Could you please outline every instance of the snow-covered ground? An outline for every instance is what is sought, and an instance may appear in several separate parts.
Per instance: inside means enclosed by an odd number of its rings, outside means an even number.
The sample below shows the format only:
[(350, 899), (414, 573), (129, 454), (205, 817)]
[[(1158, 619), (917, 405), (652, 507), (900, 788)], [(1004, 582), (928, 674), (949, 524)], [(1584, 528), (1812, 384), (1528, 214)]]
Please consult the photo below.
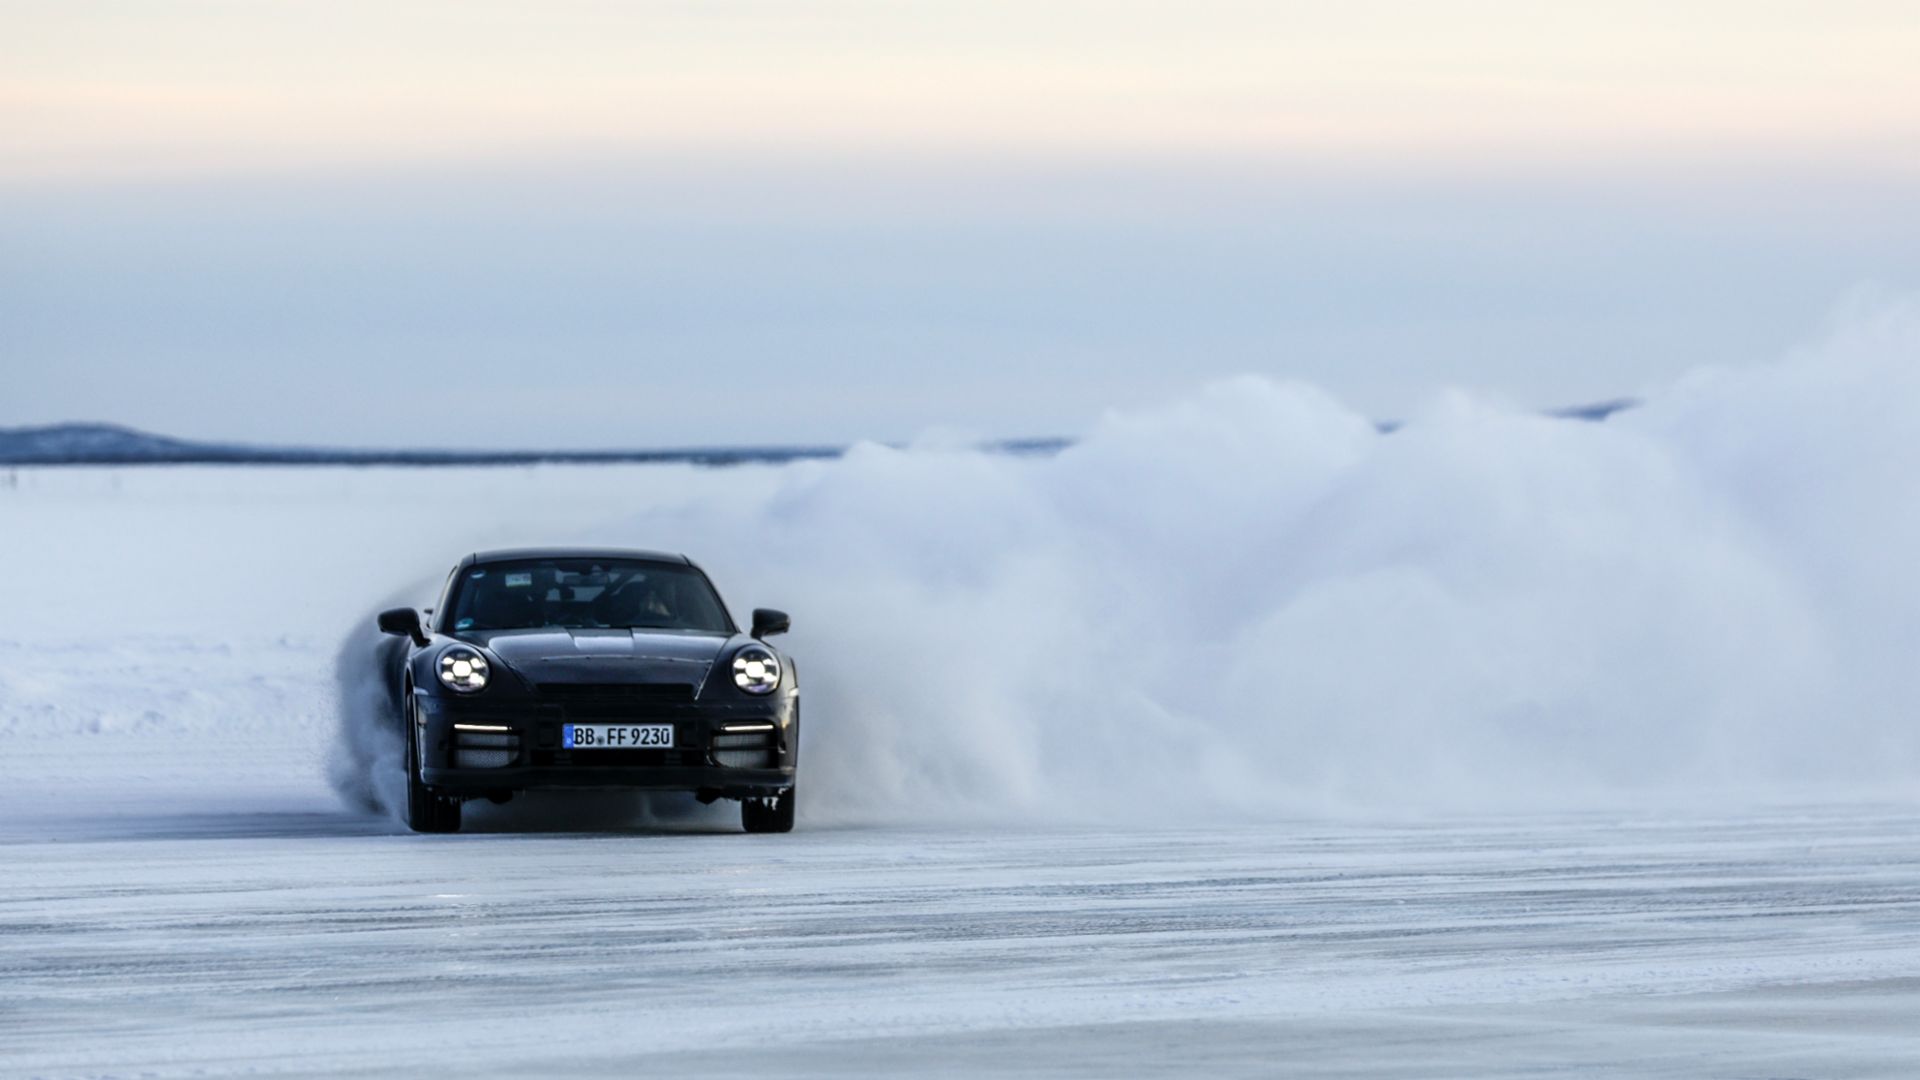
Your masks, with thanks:
[[(0, 475), (0, 1076), (44, 1076), (1026, 1073), (1088, 1075), (1913, 1077), (1920, 1074), (1920, 692), (1920, 602), (1916, 353), (1884, 329), (1766, 374), (1701, 380), (1605, 424), (1573, 424), (1456, 400), (1389, 436), (1309, 389), (1240, 382), (1147, 416), (1116, 417), (1057, 459), (1012, 459), (934, 445), (775, 468), (59, 469)], [(472, 809), (467, 833), (420, 838), (358, 808), (332, 750), (365, 672), (360, 646), (375, 609), (429, 598), (451, 561), (475, 548), (530, 542), (611, 542), (693, 551), (736, 607), (788, 607), (808, 705), (800, 830), (788, 837), (745, 837), (728, 811), (606, 797), (534, 798)]]

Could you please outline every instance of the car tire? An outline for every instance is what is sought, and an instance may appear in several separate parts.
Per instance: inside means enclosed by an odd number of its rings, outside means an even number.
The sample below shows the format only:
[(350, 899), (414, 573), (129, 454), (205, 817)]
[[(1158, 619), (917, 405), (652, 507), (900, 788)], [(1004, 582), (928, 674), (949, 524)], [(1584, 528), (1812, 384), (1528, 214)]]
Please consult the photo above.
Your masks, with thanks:
[(421, 780), (418, 750), (418, 727), (409, 714), (405, 732), (406, 746), (406, 825), (416, 833), (451, 833), (460, 830), (462, 812), (461, 801), (437, 794)]
[(792, 831), (795, 819), (796, 788), (789, 788), (774, 799), (752, 798), (743, 800), (741, 804), (742, 825), (746, 833), (787, 833)]

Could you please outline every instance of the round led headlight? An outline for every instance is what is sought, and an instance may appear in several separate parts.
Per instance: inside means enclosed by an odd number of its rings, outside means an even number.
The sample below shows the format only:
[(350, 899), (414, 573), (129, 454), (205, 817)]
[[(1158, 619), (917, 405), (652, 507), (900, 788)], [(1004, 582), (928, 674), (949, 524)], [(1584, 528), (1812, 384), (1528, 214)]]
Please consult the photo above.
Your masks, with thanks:
[(770, 650), (757, 646), (749, 646), (736, 653), (732, 663), (733, 678), (738, 688), (750, 694), (766, 694), (772, 692), (779, 684), (781, 677), (781, 666), (778, 659)]
[(459, 692), (470, 693), (484, 689), (488, 683), (490, 674), (489, 663), (475, 650), (455, 647), (442, 654), (438, 663), (438, 677), (444, 685)]

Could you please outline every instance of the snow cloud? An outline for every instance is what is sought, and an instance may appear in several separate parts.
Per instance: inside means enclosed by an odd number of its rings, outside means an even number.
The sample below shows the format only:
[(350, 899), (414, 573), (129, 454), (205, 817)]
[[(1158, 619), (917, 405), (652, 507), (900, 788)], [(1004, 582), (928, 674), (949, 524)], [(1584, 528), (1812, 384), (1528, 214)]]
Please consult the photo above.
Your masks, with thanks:
[(984, 455), (941, 442), (901, 449), (864, 445), (839, 461), (797, 464), (745, 495), (725, 484), (662, 504), (630, 491), (634, 511), (582, 538), (687, 550), (708, 567), (736, 605), (790, 609), (804, 693), (803, 814), (820, 824), (927, 817), (1204, 817), (1662, 801), (1912, 794), (1920, 760), (1912, 707), (1920, 698), (1920, 577), (1911, 554), (1920, 548), (1920, 315), (1910, 301), (1854, 309), (1821, 344), (1768, 367), (1701, 373), (1602, 423), (1550, 419), (1459, 394), (1442, 398), (1390, 435), (1315, 387), (1251, 378), (1218, 383), (1157, 410), (1113, 414), (1070, 450), (1043, 460)]

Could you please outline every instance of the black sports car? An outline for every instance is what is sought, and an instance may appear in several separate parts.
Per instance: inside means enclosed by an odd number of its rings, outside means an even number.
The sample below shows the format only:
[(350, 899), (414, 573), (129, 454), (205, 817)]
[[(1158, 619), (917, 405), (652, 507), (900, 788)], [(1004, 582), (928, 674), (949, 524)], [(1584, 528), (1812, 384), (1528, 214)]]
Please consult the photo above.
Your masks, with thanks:
[(794, 664), (764, 640), (790, 628), (785, 613), (757, 608), (750, 633), (741, 634), (705, 573), (683, 556), (624, 550), (542, 548), (469, 554), (453, 569), (435, 609), (393, 609), (379, 615), (380, 630), (407, 638), (395, 685), (405, 726), (406, 820), (416, 832), (452, 832), (460, 827), (462, 801), (479, 796), (502, 802), (517, 791), (552, 788), (608, 788), (691, 791), (702, 801), (739, 799), (747, 832), (788, 832), (794, 823), (800, 704)]

